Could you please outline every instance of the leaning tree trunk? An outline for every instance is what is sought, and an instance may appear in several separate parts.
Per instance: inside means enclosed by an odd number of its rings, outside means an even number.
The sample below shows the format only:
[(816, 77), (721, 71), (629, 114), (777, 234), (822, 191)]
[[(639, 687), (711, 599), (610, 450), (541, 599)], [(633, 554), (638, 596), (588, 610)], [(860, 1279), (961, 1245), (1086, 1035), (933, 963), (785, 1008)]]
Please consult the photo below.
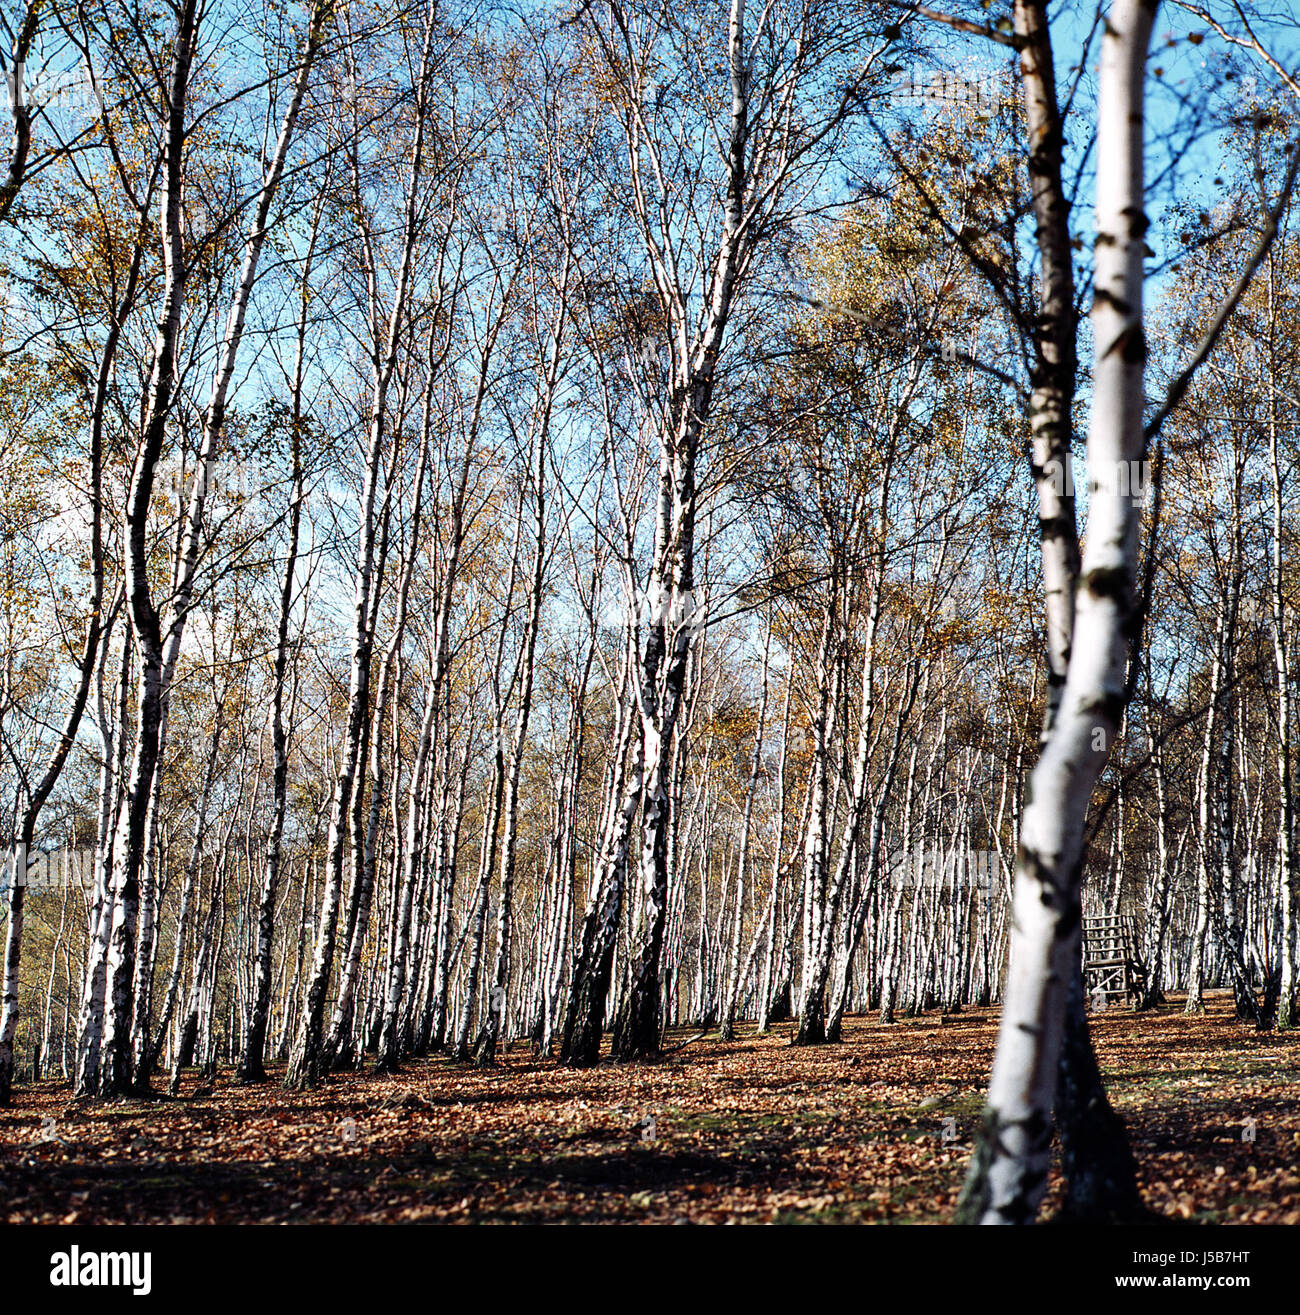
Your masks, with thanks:
[[(1046, 0), (1016, 0), (1014, 27), (1021, 40), (1020, 69), (1031, 146), (1029, 160), (1043, 287), (1041, 312), (1036, 329), (1029, 419), (1033, 440), (1033, 472), (1039, 505), (1039, 539), (1045, 589), (1044, 603), (1047, 628), (1047, 699), (1039, 745), (1046, 745), (1054, 726), (1072, 652), (1080, 558), (1073, 482), (1058, 478), (1072, 470), (1073, 407), (1077, 382), (1077, 318), (1070, 226), (1070, 206), (1063, 184), (1064, 125), (1058, 99)], [(1081, 1006), (1071, 1014), (1071, 1041), (1063, 1050), (1061, 1080), (1078, 1098), (1060, 1103), (1058, 1118), (1086, 1120), (1086, 1127), (1060, 1129), (1063, 1141), (1083, 1145), (1117, 1166), (1133, 1163), (1123, 1125), (1108, 1103)], [(1087, 1177), (1083, 1158), (1066, 1156), (1067, 1208), (1084, 1218), (1103, 1207), (1097, 1190), (1111, 1184), (1116, 1192), (1105, 1209), (1126, 1210), (1137, 1200), (1135, 1179), (1119, 1171), (1093, 1180)]]
[(1087, 453), (1093, 496), (1077, 598), (1072, 648), (1058, 718), (1032, 776), (1032, 798), (1025, 809), (1015, 883), (1008, 977), (992, 1077), (977, 1146), (957, 1213), (962, 1222), (1023, 1223), (1034, 1219), (1046, 1187), (1059, 1064), (1080, 950), (1080, 885), (1085, 821), (1092, 788), (1105, 763), (1126, 706), (1129, 633), (1140, 605), (1136, 578), (1141, 504), (1119, 480), (1143, 455), (1143, 378), (1146, 353), (1142, 315), (1145, 234), (1143, 148), (1145, 59), (1157, 5), (1153, 0), (1116, 0), (1108, 15), (1101, 55), (1093, 327), (1097, 351)]

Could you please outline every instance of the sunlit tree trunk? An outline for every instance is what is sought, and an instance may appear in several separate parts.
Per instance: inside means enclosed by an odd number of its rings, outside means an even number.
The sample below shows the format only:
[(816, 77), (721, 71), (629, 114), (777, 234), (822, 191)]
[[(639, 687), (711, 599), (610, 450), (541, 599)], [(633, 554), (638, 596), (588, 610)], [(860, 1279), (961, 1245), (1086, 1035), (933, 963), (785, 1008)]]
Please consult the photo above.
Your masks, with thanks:
[(1081, 867), (1084, 826), (1091, 791), (1112, 746), (1127, 702), (1128, 633), (1138, 602), (1136, 574), (1140, 505), (1118, 478), (1143, 456), (1143, 378), (1146, 350), (1142, 318), (1145, 236), (1143, 145), (1145, 61), (1157, 4), (1154, 0), (1118, 0), (1109, 11), (1102, 43), (1098, 117), (1095, 268), (1092, 319), (1096, 356), (1087, 461), (1092, 485), (1087, 542), (1076, 601), (1072, 649), (1057, 722), (1032, 774), (1032, 795), (1025, 807), (1016, 875), (1008, 980), (986, 1110), (957, 1217), (966, 1222), (1021, 1223), (1033, 1220), (1046, 1187), (1059, 1062), (1079, 956)]

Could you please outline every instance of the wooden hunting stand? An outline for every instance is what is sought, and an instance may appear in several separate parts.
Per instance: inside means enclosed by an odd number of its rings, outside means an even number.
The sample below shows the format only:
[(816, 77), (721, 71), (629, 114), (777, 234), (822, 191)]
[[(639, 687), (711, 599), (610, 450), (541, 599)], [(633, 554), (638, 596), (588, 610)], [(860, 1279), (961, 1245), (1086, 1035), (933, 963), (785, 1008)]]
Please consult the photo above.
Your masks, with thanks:
[(1145, 983), (1146, 971), (1136, 955), (1136, 938), (1132, 918), (1127, 916), (1102, 916), (1083, 919), (1083, 965), (1085, 992), (1090, 1003), (1096, 1001), (1100, 995), (1107, 1004), (1114, 1000), (1139, 1000)]

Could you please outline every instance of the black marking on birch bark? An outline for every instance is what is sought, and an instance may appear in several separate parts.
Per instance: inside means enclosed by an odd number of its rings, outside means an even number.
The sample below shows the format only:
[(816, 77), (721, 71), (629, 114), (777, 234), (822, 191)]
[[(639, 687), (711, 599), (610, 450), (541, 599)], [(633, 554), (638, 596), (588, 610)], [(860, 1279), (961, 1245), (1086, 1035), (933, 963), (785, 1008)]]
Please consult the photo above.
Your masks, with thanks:
[(1000, 1125), (998, 1113), (991, 1105), (985, 1105), (976, 1137), (976, 1145), (954, 1216), (954, 1223), (966, 1225), (979, 1225), (989, 1202), (989, 1174), (996, 1152), (1001, 1146), (999, 1133)]
[[(1126, 299), (1103, 288), (1097, 288), (1094, 293), (1094, 303), (1103, 303), (1108, 305), (1122, 316), (1128, 317), (1132, 312), (1132, 307)], [(1103, 240), (1099, 236), (1098, 243)]]
[(1022, 842), (1018, 853), (1017, 868), (1038, 884), (1042, 903), (1060, 915), (1066, 912), (1069, 893), (1068, 882), (1064, 883), (1059, 879), (1052, 866), (1043, 861), (1038, 855), (1025, 848)]
[(1047, 517), (1039, 516), (1039, 525), (1040, 541), (1047, 542), (1071, 539), (1073, 535), (1074, 525), (1073, 517), (1062, 514), (1057, 516)]
[(1109, 599), (1121, 604), (1126, 604), (1131, 590), (1131, 573), (1127, 565), (1114, 567), (1096, 567), (1084, 574), (1081, 583), (1094, 597), (1101, 600)]
[(1073, 936), (1081, 924), (1081, 905), (1078, 897), (1079, 885), (1078, 876), (1082, 866), (1077, 863), (1067, 883), (1067, 889), (1065, 893), (1065, 906), (1060, 912), (1054, 933), (1054, 942), (1061, 942)]
[(1147, 347), (1144, 333), (1141, 324), (1133, 324), (1121, 332), (1109, 346), (1105, 355), (1110, 355), (1118, 350), (1124, 363), (1130, 365), (1144, 364), (1147, 358)]
[(1006, 1126), (1018, 1126), (1022, 1127), (1035, 1147), (1040, 1147), (1046, 1145), (1050, 1139), (1052, 1130), (1050, 1118), (1044, 1111), (1035, 1108), (1030, 1111), (1028, 1115), (1021, 1119), (1008, 1121)]
[(1047, 172), (1055, 167), (1056, 161), (1064, 144), (1064, 137), (1058, 124), (1041, 129), (1036, 145), (1031, 149), (1029, 160), (1033, 171), (1040, 174)]
[[(1003, 1119), (994, 1107), (986, 1106), (982, 1115), (975, 1151), (954, 1219), (958, 1224), (979, 1224), (992, 1204), (988, 1176), (997, 1157), (1014, 1158), (1004, 1139), (1004, 1131), (1014, 1127), (1023, 1128), (1029, 1140), (1029, 1154), (1041, 1156), (1050, 1142), (1051, 1123), (1041, 1110), (1033, 1110), (1022, 1120)], [(999, 1216), (1008, 1223), (1023, 1224), (1032, 1220), (1047, 1173), (1046, 1167), (1020, 1172), (1014, 1199), (996, 1209)]]
[(1100, 729), (1107, 730), (1118, 725), (1123, 716), (1127, 703), (1124, 692), (1109, 691), (1084, 703), (1081, 708), (1086, 712), (1096, 713), (1105, 723)]
[(1020, 1174), (1019, 1188), (1011, 1202), (999, 1209), (999, 1214), (1009, 1222), (1018, 1225), (1031, 1222), (1047, 1175), (1046, 1169), (1037, 1168)]
[(1134, 238), (1144, 237), (1150, 227), (1150, 222), (1144, 210), (1140, 207), (1129, 206), (1124, 208), (1120, 213), (1129, 220), (1130, 232)]

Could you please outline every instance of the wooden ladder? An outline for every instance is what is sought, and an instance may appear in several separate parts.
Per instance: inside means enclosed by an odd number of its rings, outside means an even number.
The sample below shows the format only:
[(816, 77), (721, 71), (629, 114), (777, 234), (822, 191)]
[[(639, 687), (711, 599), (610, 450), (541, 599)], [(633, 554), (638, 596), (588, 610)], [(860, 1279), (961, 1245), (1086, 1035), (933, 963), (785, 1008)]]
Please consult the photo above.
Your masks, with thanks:
[(1135, 954), (1136, 937), (1132, 918), (1126, 915), (1111, 916), (1087, 917), (1083, 919), (1083, 964), (1085, 991), (1090, 1003), (1101, 997), (1105, 1001), (1139, 999), (1147, 973)]

